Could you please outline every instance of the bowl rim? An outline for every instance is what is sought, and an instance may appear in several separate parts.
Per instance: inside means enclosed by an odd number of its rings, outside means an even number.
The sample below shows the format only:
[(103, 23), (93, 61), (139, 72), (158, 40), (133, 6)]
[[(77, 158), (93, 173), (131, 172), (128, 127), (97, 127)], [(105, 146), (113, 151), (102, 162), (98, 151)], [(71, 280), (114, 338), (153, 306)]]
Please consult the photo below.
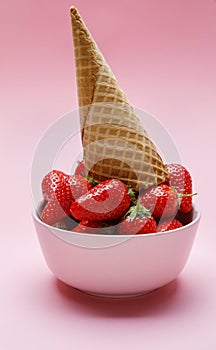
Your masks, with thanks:
[[(189, 228), (194, 225), (200, 220), (201, 216), (201, 212), (197, 207), (197, 206), (193, 204), (194, 214), (195, 212), (195, 218), (188, 224), (176, 229), (162, 232), (158, 232), (142, 234), (138, 234), (118, 235), (95, 234), (91, 233), (85, 233), (85, 236), (94, 237), (114, 237), (110, 239), (116, 239), (118, 236), (118, 240), (121, 236), (122, 238), (137, 237), (152, 237), (164, 235), (170, 235), (175, 232), (179, 232)], [(73, 230), (70, 231), (55, 227), (47, 224), (42, 221), (41, 220), (38, 215), (36, 210), (35, 208), (32, 212), (32, 216), (34, 220), (38, 222), (41, 225), (47, 228), (51, 231), (67, 233), (71, 233), (75, 235), (82, 236), (83, 236), (83, 233), (78, 232), (74, 232)]]

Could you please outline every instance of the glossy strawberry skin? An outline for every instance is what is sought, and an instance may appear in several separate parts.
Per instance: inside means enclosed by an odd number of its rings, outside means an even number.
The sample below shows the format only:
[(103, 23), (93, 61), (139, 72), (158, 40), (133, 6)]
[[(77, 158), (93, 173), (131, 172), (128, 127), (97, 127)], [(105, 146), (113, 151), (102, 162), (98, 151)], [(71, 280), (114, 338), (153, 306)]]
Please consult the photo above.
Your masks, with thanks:
[(62, 193), (71, 193), (71, 199), (74, 201), (87, 192), (92, 189), (92, 185), (82, 176), (78, 175), (73, 175), (61, 183), (57, 191), (56, 196), (60, 195), (60, 199)]
[(156, 222), (153, 217), (144, 217), (142, 218), (138, 216), (136, 216), (134, 220), (131, 220), (130, 216), (128, 216), (125, 218), (119, 223), (118, 228), (118, 233), (121, 235), (141, 234), (144, 234), (155, 233), (157, 229), (157, 225)]
[(87, 193), (80, 197), (72, 204), (70, 209), (72, 216), (79, 220), (104, 221), (108, 221), (117, 219), (122, 217), (128, 209), (130, 205), (131, 201), (130, 197), (128, 193), (128, 188), (120, 181), (116, 179), (110, 179), (112, 180), (107, 180), (97, 185)]
[(157, 228), (157, 232), (164, 232), (172, 230), (179, 228), (183, 226), (177, 219), (171, 219), (173, 220), (168, 220), (163, 222), (159, 224)]
[(75, 170), (74, 175), (79, 175), (85, 177), (85, 169), (84, 160), (83, 160), (79, 162), (78, 163)]
[(58, 201), (54, 198), (51, 198), (47, 203), (42, 212), (41, 217), (40, 217), (43, 222), (49, 225), (51, 225), (55, 223), (60, 220), (66, 216), (65, 212)]
[[(74, 201), (92, 188), (92, 186), (86, 179), (81, 176), (77, 175), (71, 176), (67, 175), (62, 177), (59, 181), (54, 181), (54, 187), (53, 182), (49, 183), (47, 180), (46, 185), (46, 195), (49, 194), (48, 198), (48, 202), (43, 210), (41, 216), (41, 220), (46, 223), (51, 225), (60, 220), (64, 217), (70, 214), (70, 208), (73, 201)], [(47, 184), (51, 185), (50, 189)]]
[(42, 181), (42, 193), (45, 200), (49, 200), (51, 198), (55, 197), (55, 192), (59, 185), (59, 184), (63, 182), (64, 180), (69, 178), (69, 175), (68, 175), (61, 171), (57, 170), (53, 170), (44, 176), (44, 177)]
[[(192, 194), (192, 180), (191, 176), (189, 172), (185, 167), (180, 164), (169, 164), (166, 166), (168, 173), (168, 177), (165, 183), (170, 186), (174, 188), (175, 188), (179, 195), (180, 194)], [(180, 200), (180, 206), (179, 208), (182, 212), (187, 213), (191, 211), (192, 209), (192, 196), (187, 196), (189, 197), (181, 197)]]
[(141, 205), (142, 205), (151, 212), (153, 217), (157, 219), (160, 219), (163, 215), (163, 218), (172, 217), (174, 217), (178, 209), (178, 197), (176, 193), (172, 190), (172, 188), (164, 184), (163, 184), (152, 187), (148, 190), (141, 196), (140, 201)]

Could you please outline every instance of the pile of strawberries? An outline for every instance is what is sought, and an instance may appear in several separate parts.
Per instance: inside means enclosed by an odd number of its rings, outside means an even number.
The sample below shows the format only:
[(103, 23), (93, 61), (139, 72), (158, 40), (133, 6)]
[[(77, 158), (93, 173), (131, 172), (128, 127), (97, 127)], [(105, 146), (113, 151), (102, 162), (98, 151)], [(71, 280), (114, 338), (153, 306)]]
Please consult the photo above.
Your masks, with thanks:
[(149, 189), (136, 194), (122, 182), (117, 179), (110, 179), (97, 184), (85, 177), (85, 168), (83, 160), (78, 165), (75, 171), (74, 175), (69, 175), (57, 170), (53, 170), (46, 175), (42, 181), (43, 204), (40, 217), (42, 221), (49, 225), (76, 232), (85, 233), (124, 234), (122, 235), (135, 234), (143, 234), (167, 231), (175, 229), (187, 224), (192, 220), (193, 213), (192, 200), (192, 179), (190, 174), (186, 168), (179, 164), (171, 164), (167, 165), (168, 176), (165, 183), (155, 186)]

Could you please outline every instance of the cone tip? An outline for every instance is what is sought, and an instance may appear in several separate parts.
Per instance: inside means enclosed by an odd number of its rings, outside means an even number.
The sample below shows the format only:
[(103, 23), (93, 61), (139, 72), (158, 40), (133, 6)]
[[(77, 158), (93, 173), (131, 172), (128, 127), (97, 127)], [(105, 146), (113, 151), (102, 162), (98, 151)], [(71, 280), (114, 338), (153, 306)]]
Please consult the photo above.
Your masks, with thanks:
[(77, 13), (77, 8), (76, 10), (75, 6), (71, 6), (70, 9), (70, 11), (71, 15)]

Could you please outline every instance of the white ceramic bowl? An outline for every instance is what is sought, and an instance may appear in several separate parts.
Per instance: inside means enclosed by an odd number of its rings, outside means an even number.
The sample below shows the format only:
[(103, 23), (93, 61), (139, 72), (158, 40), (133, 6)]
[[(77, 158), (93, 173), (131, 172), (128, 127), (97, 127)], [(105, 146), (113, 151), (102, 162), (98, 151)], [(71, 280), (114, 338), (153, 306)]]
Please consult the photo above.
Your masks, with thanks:
[(181, 228), (163, 233), (148, 234), (131, 236), (88, 234), (83, 234), (61, 230), (61, 229), (51, 227), (41, 222), (36, 213), (33, 214), (34, 222), (40, 244), (44, 257), (49, 268), (58, 279), (73, 287), (92, 294), (97, 294), (107, 296), (129, 296), (148, 292), (163, 286), (175, 279), (180, 273), (184, 267), (188, 259), (197, 231), (200, 219), (200, 212), (195, 208), (193, 221), (189, 224)]

